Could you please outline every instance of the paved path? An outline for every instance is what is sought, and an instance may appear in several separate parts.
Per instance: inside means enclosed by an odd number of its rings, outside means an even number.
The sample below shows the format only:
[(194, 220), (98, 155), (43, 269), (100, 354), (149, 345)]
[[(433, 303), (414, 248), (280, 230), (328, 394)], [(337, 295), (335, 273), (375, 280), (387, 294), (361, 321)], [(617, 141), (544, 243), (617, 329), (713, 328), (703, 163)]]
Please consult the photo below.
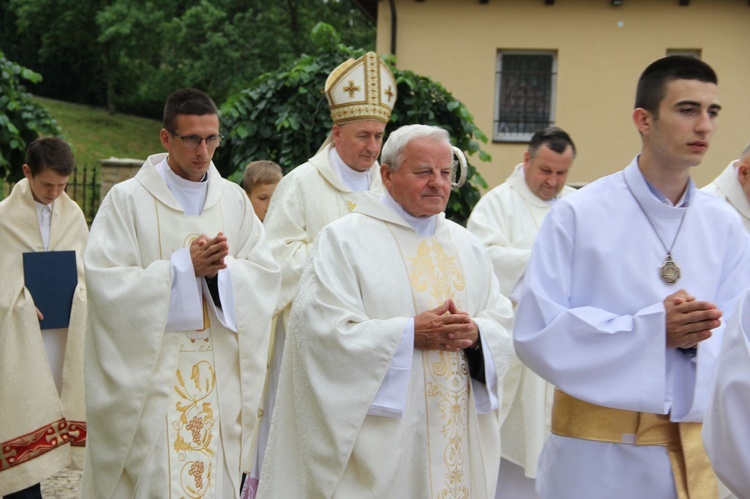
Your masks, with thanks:
[(64, 470), (41, 482), (42, 494), (44, 499), (80, 499), (81, 471), (73, 470)]

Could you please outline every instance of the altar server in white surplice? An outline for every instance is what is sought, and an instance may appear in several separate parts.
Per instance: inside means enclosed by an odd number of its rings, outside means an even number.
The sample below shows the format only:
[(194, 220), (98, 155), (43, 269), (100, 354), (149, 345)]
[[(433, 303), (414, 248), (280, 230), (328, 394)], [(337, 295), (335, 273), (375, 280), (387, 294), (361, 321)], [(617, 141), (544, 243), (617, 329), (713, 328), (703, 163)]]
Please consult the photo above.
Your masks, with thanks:
[[(282, 269), (282, 289), (277, 307), (278, 316), (273, 343), (263, 413), (260, 423), (257, 449), (251, 477), (246, 487), (257, 487), (274, 404), (286, 328), (292, 301), (296, 293), (302, 271), (307, 260), (310, 247), (320, 230), (329, 223), (352, 212), (363, 193), (369, 191), (382, 193), (383, 189), (377, 160), (379, 156), (385, 129), (396, 101), (396, 82), (388, 66), (373, 52), (368, 52), (357, 60), (349, 59), (333, 70), (326, 81), (325, 90), (334, 124), (330, 135), (316, 155), (295, 168), (282, 179), (274, 193), (264, 224), (273, 254)], [(244, 495), (253, 498), (254, 490)]]
[[(88, 237), (88, 229), (83, 212), (65, 192), (66, 184), (75, 166), (75, 160), (68, 143), (56, 137), (35, 139), (28, 147), (23, 172), (25, 177), (14, 186), (9, 196), (0, 203), (0, 343), (0, 497), (12, 499), (34, 499), (42, 497), (40, 482), (69, 466), (76, 469), (82, 469), (86, 432), (83, 377), (83, 352), (86, 312), (86, 292), (83, 269), (83, 253)], [(56, 252), (75, 251), (68, 274), (78, 278), (73, 293), (66, 300), (70, 313), (68, 327), (49, 328), (41, 319), (54, 320), (44, 297), (33, 296), (29, 289), (34, 287), (26, 281), (24, 253)], [(58, 288), (53, 289), (56, 296), (65, 294)], [(44, 273), (47, 283), (50, 276)]]
[(727, 201), (740, 215), (746, 229), (750, 232), (750, 143), (742, 153), (739, 159), (732, 161), (719, 176), (706, 186), (702, 188), (702, 190), (720, 199)]
[(180, 497), (227, 498), (239, 496), (241, 473), (248, 470), (252, 437), (262, 391), (272, 314), (280, 284), (279, 270), (264, 239), (264, 230), (242, 188), (221, 178), (210, 159), (221, 141), (217, 108), (209, 96), (195, 89), (182, 89), (170, 95), (165, 106), (161, 142), (169, 153), (150, 156), (134, 178), (114, 186), (105, 199), (93, 224), (85, 257), (89, 302), (89, 331), (85, 348), (86, 395), (90, 436), (84, 475), (83, 498)]
[[(538, 130), (532, 137), (523, 160), (505, 182), (482, 197), (471, 213), (467, 227), (488, 249), (503, 294), (509, 297), (522, 277), (528, 263), (533, 245), (542, 222), (552, 206), (559, 198), (576, 191), (564, 184), (576, 154), (575, 146), (569, 135), (557, 126)], [(516, 499), (537, 497), (534, 482), (539, 454), (550, 430), (550, 419), (554, 387), (521, 363), (515, 354), (504, 380), (501, 414), (502, 455), (497, 498), (511, 497)]]
[(560, 499), (601, 498), (707, 499), (719, 497), (716, 479), (701, 443), (700, 430), (716, 368), (716, 361), (723, 334), (722, 313), (730, 310), (747, 283), (749, 267), (748, 236), (735, 212), (725, 203), (697, 190), (690, 178), (690, 168), (699, 165), (715, 131), (720, 108), (716, 75), (708, 65), (694, 58), (670, 56), (651, 63), (639, 78), (633, 119), (642, 140), (642, 150), (624, 170), (598, 180), (557, 202), (543, 222), (522, 284), (514, 332), (516, 350), (521, 360), (557, 387), (552, 414), (552, 430), (540, 457), (536, 488), (541, 497)]
[(703, 436), (706, 449), (716, 472), (723, 482), (740, 498), (750, 497), (750, 417), (750, 292), (745, 292), (728, 324), (719, 359), (716, 383), (708, 408), (703, 429)]
[(393, 132), (384, 146), (381, 171), (387, 194), (362, 196), (354, 213), (323, 228), (311, 252), (291, 314), (275, 411), (260, 483), (259, 498), (319, 497), (340, 498), (405, 497), (413, 498), (468, 497), (479, 499), (494, 498), (500, 455), (499, 413), (500, 388), (512, 349), (509, 328), (512, 313), (510, 301), (501, 295), (486, 249), (467, 230), (445, 219), (443, 212), (450, 194), (453, 156), (447, 132), (434, 126), (410, 125)]

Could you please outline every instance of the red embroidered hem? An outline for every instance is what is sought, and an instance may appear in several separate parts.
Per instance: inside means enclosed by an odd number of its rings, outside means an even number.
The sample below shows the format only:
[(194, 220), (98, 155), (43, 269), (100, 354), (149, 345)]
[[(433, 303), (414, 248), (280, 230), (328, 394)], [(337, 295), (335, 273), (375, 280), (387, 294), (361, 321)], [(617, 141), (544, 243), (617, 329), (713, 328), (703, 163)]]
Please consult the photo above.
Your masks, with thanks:
[(33, 459), (69, 442), (74, 446), (85, 446), (87, 431), (85, 422), (69, 421), (61, 419), (27, 434), (0, 444), (0, 472)]

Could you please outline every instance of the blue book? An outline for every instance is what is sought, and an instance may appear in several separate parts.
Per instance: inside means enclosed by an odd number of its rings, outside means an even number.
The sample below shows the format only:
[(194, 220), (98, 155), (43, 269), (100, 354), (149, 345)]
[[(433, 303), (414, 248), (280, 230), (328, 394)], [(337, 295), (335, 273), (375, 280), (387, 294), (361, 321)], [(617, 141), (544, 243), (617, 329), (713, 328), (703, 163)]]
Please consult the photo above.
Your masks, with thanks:
[(75, 251), (64, 251), (30, 252), (23, 253), (23, 261), (25, 285), (30, 292), (36, 306), (45, 318), (40, 323), (40, 329), (46, 329), (67, 328), (69, 326), (73, 295), (78, 282), (77, 278), (76, 255)]

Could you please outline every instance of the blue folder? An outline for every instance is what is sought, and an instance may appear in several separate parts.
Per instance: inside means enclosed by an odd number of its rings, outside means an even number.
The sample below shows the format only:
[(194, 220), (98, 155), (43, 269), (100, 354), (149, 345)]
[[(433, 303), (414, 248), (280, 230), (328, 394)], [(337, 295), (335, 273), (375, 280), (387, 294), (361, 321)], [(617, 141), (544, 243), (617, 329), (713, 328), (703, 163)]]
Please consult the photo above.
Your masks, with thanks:
[(36, 307), (40, 310), (44, 317), (40, 324), (41, 329), (67, 328), (69, 326), (71, 309), (74, 292), (78, 282), (75, 251), (65, 251), (29, 252), (23, 254), (23, 261), (25, 285), (32, 295)]

